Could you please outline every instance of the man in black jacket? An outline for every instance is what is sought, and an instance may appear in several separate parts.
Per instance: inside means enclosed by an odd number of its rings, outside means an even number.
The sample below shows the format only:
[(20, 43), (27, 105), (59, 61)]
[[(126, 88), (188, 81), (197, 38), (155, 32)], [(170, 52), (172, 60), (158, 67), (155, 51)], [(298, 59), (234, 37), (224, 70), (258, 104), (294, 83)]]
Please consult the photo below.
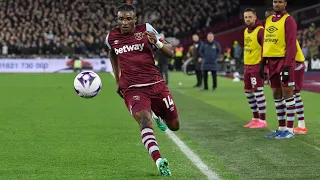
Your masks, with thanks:
[(217, 87), (217, 76), (218, 64), (217, 60), (220, 56), (222, 51), (221, 48), (220, 44), (218, 41), (214, 40), (214, 34), (210, 31), (207, 35), (207, 41), (204, 42), (200, 47), (199, 53), (200, 59), (199, 57), (199, 62), (201, 62), (201, 70), (203, 71), (203, 75), (204, 85), (203, 90), (208, 90), (208, 74), (209, 70), (211, 72), (213, 84), (212, 88), (214, 91)]
[(195, 86), (193, 87), (201, 87), (202, 85), (202, 77), (201, 64), (198, 59), (199, 59), (199, 50), (202, 42), (200, 41), (199, 40), (199, 36), (196, 34), (195, 33), (192, 37), (193, 41), (192, 50), (192, 56), (193, 64), (195, 65), (195, 69), (197, 80), (197, 82)]

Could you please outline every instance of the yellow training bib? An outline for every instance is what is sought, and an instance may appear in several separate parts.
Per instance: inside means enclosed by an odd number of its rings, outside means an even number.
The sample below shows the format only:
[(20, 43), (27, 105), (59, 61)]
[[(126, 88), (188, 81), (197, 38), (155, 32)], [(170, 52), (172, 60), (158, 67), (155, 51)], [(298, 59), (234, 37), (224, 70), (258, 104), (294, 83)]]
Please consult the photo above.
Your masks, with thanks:
[(276, 22), (272, 21), (273, 16), (269, 16), (266, 20), (266, 21), (264, 33), (263, 55), (263, 57), (285, 57), (286, 51), (285, 29), (285, 22), (287, 17), (289, 17), (289, 14), (285, 14), (281, 19)]
[(260, 29), (264, 29), (263, 28), (262, 26), (258, 26), (250, 33), (248, 33), (248, 28), (245, 29), (244, 34), (244, 64), (247, 65), (254, 65), (259, 64), (259, 63), (261, 59), (261, 48), (262, 48), (258, 41), (258, 33)]
[[(289, 14), (285, 14), (279, 21), (275, 22), (271, 21), (273, 16), (268, 17), (266, 21), (265, 29), (264, 34), (263, 57), (285, 57), (286, 51), (285, 29), (285, 23), (286, 19), (290, 16)], [(303, 62), (305, 59), (301, 48), (297, 40), (296, 42), (296, 46), (297, 50), (295, 58), (295, 60), (299, 62)]]
[(297, 51), (296, 55), (295, 60), (299, 62), (304, 62), (305, 60), (305, 58), (301, 48), (298, 41), (296, 41)]

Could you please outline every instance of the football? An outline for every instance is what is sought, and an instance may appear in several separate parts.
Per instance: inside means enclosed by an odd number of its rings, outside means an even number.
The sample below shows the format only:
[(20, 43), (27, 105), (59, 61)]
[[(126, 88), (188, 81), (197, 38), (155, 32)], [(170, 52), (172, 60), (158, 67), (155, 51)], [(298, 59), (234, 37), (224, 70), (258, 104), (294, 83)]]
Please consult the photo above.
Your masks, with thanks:
[(76, 92), (80, 97), (85, 98), (92, 98), (96, 96), (100, 91), (102, 87), (102, 83), (100, 77), (95, 72), (89, 71), (85, 71), (80, 73), (75, 77), (74, 82), (74, 88)]

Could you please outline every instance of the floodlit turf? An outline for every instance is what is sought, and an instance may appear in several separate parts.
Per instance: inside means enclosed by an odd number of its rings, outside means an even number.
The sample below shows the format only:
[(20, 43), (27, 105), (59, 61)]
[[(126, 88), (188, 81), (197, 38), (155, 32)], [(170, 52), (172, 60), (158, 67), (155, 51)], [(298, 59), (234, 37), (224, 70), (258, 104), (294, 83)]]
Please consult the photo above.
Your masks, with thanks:
[[(269, 139), (264, 139), (264, 136), (277, 127), (277, 123), (274, 103), (271, 94), (270, 86), (265, 86), (265, 93), (267, 100), (267, 120), (270, 129), (265, 130), (251, 129), (246, 129), (242, 127), (251, 119), (252, 115), (248, 106), (247, 100), (243, 92), (243, 82), (234, 83), (231, 79), (223, 78), (219, 78), (218, 87), (216, 91), (201, 91), (192, 87), (195, 83), (195, 76), (186, 76), (179, 73), (175, 73), (171, 75), (171, 86), (180, 110), (182, 122), (182, 134), (188, 137), (194, 142), (198, 142), (202, 148), (210, 152), (210, 156), (218, 159), (223, 162), (227, 171), (237, 174), (240, 179), (320, 179), (320, 133), (319, 129), (320, 125), (320, 121), (319, 117), (320, 113), (320, 94), (306, 92), (302, 92), (302, 97), (305, 104), (306, 123), (309, 131), (309, 135), (297, 135), (296, 139), (281, 140)], [(213, 167), (216, 162), (212, 162)], [(227, 173), (223, 171), (219, 173)]]
[[(1, 81), (0, 88), (1, 98), (0, 109), (0, 179), (136, 179), (164, 179), (159, 177), (155, 165), (149, 156), (141, 141), (138, 125), (131, 117), (122, 100), (115, 92), (114, 80), (110, 74), (105, 73), (100, 75), (103, 82), (103, 87), (101, 93), (93, 99), (83, 99), (77, 96), (73, 89), (73, 80), (76, 74), (0, 74)], [(263, 139), (270, 130), (245, 129), (241, 127), (252, 117), (245, 97), (242, 91), (242, 83), (234, 83), (229, 79), (219, 78), (218, 90), (205, 92), (193, 88), (195, 76), (186, 76), (181, 73), (170, 73), (170, 86), (181, 117), (181, 131), (176, 134), (192, 149), (216, 172), (224, 179), (320, 179), (320, 133), (319, 129), (320, 121), (318, 117), (320, 113), (320, 94), (303, 92), (302, 97), (305, 103), (306, 115), (306, 122), (310, 133), (306, 136), (299, 136), (295, 139), (285, 140)], [(171, 179), (207, 179), (204, 175), (193, 165), (179, 149), (164, 133), (156, 129), (155, 134), (163, 156), (169, 160), (172, 175)], [(276, 117), (270, 89), (266, 87), (266, 95), (268, 104), (267, 115), (269, 126), (273, 130), (276, 126)], [(182, 81), (182, 86), (177, 84)]]

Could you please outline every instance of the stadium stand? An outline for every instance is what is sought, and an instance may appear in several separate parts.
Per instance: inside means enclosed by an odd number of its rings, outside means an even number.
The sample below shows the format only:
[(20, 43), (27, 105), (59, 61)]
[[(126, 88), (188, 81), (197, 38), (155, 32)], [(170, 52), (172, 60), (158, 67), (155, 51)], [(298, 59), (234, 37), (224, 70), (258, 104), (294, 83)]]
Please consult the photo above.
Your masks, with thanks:
[(114, 2), (105, 3), (101, 0), (94, 3), (89, 3), (89, 1), (77, 0), (72, 1), (68, 0), (53, 1), (49, 0), (9, 0), (1, 3), (0, 10), (0, 31), (1, 46), (8, 46), (8, 54), (86, 54), (88, 53), (99, 54), (104, 47), (105, 36), (116, 23), (114, 15), (118, 4)]
[(226, 20), (230, 16), (238, 13), (237, 8), (238, 10), (239, 1), (235, 0), (229, 0), (225, 1), (221, 0), (204, 0), (199, 3), (198, 4), (198, 0), (189, 0), (186, 4), (186, 0), (168, 0), (158, 1), (148, 0), (142, 1), (142, 0), (137, 2), (142, 4), (142, 6), (139, 4), (138, 14), (144, 13), (144, 16), (140, 16), (139, 22), (148, 22), (152, 23), (155, 28), (160, 32), (165, 32), (166, 37), (173, 37), (182, 38), (195, 32), (199, 32), (201, 29), (215, 26), (217, 21)]
[(320, 27), (318, 27), (314, 24), (316, 23), (312, 23), (309, 28), (305, 28), (298, 31), (297, 36), (297, 38), (300, 43), (302, 47), (301, 47), (304, 54), (306, 58), (311, 58), (315, 56), (319, 56), (320, 48)]
[[(25, 57), (26, 58), (38, 56), (49, 58), (79, 55), (83, 57), (105, 57), (107, 54), (105, 48), (105, 37), (112, 28), (116, 27), (116, 11), (119, 4), (127, 2), (132, 3), (137, 6), (138, 23), (151, 23), (159, 32), (164, 34), (166, 38), (173, 39), (176, 43), (170, 42), (177, 46), (182, 45), (183, 49), (183, 53), (182, 58), (176, 58), (170, 63), (174, 66), (176, 59), (179, 59), (180, 65), (191, 56), (190, 51), (190, 47), (192, 44), (191, 34), (196, 33), (200, 34), (200, 39), (204, 40), (208, 32), (212, 32), (216, 33), (216, 38), (220, 43), (223, 48), (224, 53), (220, 60), (221, 61), (232, 58), (232, 50), (234, 41), (238, 41), (241, 47), (243, 44), (243, 23), (241, 10), (251, 4), (256, 7), (261, 15), (268, 6), (265, 2), (257, 2), (253, 4), (250, 2), (240, 4), (238, 0), (203, 0), (199, 4), (197, 0), (164, 0), (160, 1), (146, 0), (129, 0), (115, 1), (95, 0), (94, 2), (83, 0), (59, 0), (55, 1), (49, 0), (4, 0), (0, 2), (0, 57), (5, 58)], [(313, 2), (302, 4), (295, 4), (291, 1), (291, 10), (299, 25), (299, 29), (297, 37), (303, 49), (305, 56), (309, 58), (319, 55), (320, 49), (320, 36), (319, 19), (313, 17), (319, 17), (317, 9), (319, 5), (314, 8), (308, 8)]]
[[(77, 54), (97, 54), (104, 53), (104, 43), (106, 34), (116, 25), (115, 17), (117, 6), (125, 1), (110, 1), (96, 0), (93, 2), (81, 0), (61, 0), (57, 1), (47, 0), (7, 0), (0, 2), (0, 44), (3, 55), (30, 55), (34, 54), (39, 55), (57, 55), (62, 54), (66, 55)], [(214, 26), (216, 21), (224, 19), (231, 15), (238, 6), (238, 0), (205, 0), (200, 4), (195, 0), (189, 0), (188, 2), (181, 0), (165, 0), (161, 1), (143, 0), (135, 0), (131, 2), (137, 6), (138, 23), (150, 22), (159, 32), (163, 32), (168, 37), (184, 38), (183, 37), (206, 27)]]

